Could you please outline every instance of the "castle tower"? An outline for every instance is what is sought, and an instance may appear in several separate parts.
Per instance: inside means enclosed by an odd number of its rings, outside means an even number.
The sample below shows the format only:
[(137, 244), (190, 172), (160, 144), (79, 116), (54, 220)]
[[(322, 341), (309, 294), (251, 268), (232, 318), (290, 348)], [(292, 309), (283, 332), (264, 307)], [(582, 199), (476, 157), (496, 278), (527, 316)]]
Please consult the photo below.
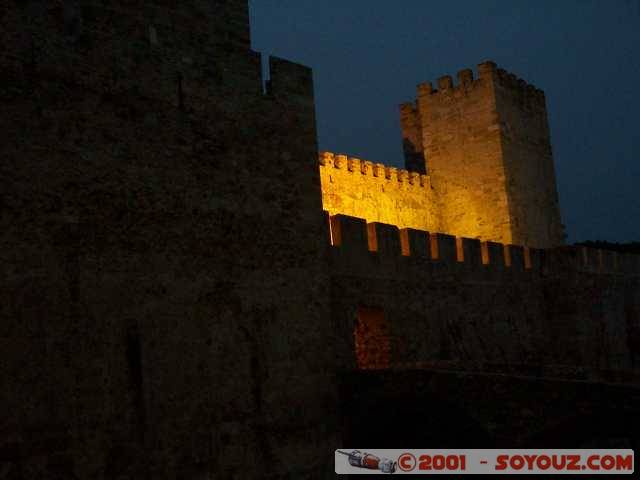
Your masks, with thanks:
[(563, 243), (563, 227), (561, 223), (544, 93), (496, 66), (493, 62), (486, 62), (478, 66), (479, 78), (475, 79), (470, 69), (459, 71), (457, 86), (450, 76), (440, 77), (436, 91), (429, 82), (419, 86), (417, 102), (401, 105), (401, 121), (407, 169), (429, 173), (440, 206), (439, 230), (458, 235), (541, 248), (556, 246)]

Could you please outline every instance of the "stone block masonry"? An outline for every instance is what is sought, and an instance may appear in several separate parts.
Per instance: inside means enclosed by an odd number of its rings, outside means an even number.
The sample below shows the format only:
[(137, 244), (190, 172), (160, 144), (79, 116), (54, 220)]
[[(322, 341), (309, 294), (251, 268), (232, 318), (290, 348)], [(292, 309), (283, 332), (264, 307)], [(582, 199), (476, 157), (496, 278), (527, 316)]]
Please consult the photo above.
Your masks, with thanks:
[[(1, 159), (0, 278), (0, 472), (12, 478), (72, 478), (89, 479), (264, 478), (266, 464), (272, 478), (301, 477), (332, 471), (332, 463), (317, 453), (336, 448), (334, 365), (329, 309), (329, 281), (318, 169), (312, 74), (310, 69), (272, 56), (269, 83), (264, 94), (259, 53), (249, 50), (248, 6), (245, 0), (193, 2), (11, 2), (0, 9)], [(298, 447), (311, 439), (312, 445), (304, 452)]]
[(469, 68), (459, 72), (457, 86), (450, 76), (440, 77), (435, 90), (430, 82), (419, 85), (417, 101), (401, 106), (401, 119), (407, 164), (416, 168), (420, 160), (425, 161), (424, 171), (430, 176), (435, 198), (440, 203), (441, 231), (482, 239), (542, 248), (560, 245), (563, 241), (563, 228), (560, 221), (557, 191), (548, 129), (544, 93), (500, 69), (492, 61), (478, 65), (478, 79)]
[[(635, 339), (640, 326), (637, 310), (640, 303), (640, 256), (574, 247), (537, 249), (399, 228), (341, 215), (329, 216), (332, 233), (329, 257), (332, 288), (332, 315), (342, 337), (337, 355), (343, 369), (368, 368), (360, 350), (353, 350), (353, 339), (361, 341), (361, 308), (376, 312), (371, 324), (374, 340), (384, 344), (384, 360), (390, 368), (426, 368), (430, 365), (445, 364), (460, 369), (476, 370), (498, 365), (525, 368), (538, 368), (545, 365), (583, 370), (597, 380), (600, 369), (622, 372), (636, 370), (640, 347)], [(381, 360), (370, 354), (371, 363)], [(378, 328), (384, 318), (384, 329)]]
[(434, 230), (436, 225), (435, 212), (429, 176), (338, 154), (324, 152), (319, 155), (319, 164), (322, 193), (323, 208), (333, 214), (343, 214), (362, 218), (370, 222), (381, 222), (395, 225), (402, 228), (407, 227), (426, 230)]
[(407, 171), (327, 152), (319, 154), (324, 209), (333, 214), (343, 214), (392, 224), (402, 228), (416, 228), (482, 240), (540, 248), (554, 247), (564, 243), (544, 96), (543, 92), (497, 67), (492, 61), (478, 66), (479, 77), (475, 80), (470, 69), (459, 71), (457, 85), (450, 76), (439, 78), (437, 90), (429, 83), (419, 84), (417, 101), (401, 105), (401, 122)]
[[(361, 411), (380, 434), (378, 420), (414, 401), (414, 385), (404, 383), (400, 402), (372, 418), (366, 404), (347, 404), (338, 376), (360, 368), (372, 375), (439, 362), (482, 374), (500, 363), (510, 372), (580, 370), (597, 382), (604, 370), (622, 373), (640, 366), (640, 297), (638, 256), (554, 246), (559, 244), (551, 158), (542, 94), (487, 63), (480, 67), (480, 79), (461, 71), (459, 87), (443, 77), (436, 92), (428, 85), (419, 86), (418, 102), (402, 108), (408, 171), (330, 153), (318, 154), (312, 70), (281, 58), (269, 58), (269, 82), (261, 76), (261, 54), (250, 50), (248, 3), (244, 0), (31, 2), (6, 1), (0, 9), (0, 179), (0, 477), (14, 479), (335, 479), (332, 450), (345, 445), (346, 417)], [(455, 389), (472, 409), (474, 389), (493, 401), (491, 386), (443, 387), (428, 381), (447, 400)], [(518, 411), (518, 395), (487, 410), (501, 415), (503, 403)], [(435, 408), (427, 413), (455, 424), (457, 417)], [(396, 424), (413, 429), (416, 417)]]

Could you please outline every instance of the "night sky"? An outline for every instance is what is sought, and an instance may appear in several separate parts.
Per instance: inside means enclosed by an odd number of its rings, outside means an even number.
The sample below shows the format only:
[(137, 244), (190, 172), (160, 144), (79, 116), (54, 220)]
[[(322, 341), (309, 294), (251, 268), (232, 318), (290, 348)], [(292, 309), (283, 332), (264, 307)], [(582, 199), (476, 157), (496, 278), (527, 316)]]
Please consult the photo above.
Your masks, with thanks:
[(252, 49), (313, 67), (315, 85), (320, 149), (403, 167), (398, 104), (416, 99), (416, 84), (449, 74), (454, 77), (462, 68), (472, 68), (477, 76), (476, 64), (488, 59), (546, 92), (562, 215), (571, 242), (585, 240), (640, 241), (640, 172), (638, 119), (640, 106), (640, 0), (580, 1), (538, 1), (318, 0), (251, 0)]

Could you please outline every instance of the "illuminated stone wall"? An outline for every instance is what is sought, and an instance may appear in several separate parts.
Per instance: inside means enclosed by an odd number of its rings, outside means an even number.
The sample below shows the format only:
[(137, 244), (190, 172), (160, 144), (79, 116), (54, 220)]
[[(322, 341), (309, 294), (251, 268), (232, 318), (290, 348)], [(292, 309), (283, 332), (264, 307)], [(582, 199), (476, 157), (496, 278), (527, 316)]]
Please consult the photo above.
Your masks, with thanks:
[(540, 247), (547, 247), (562, 244), (564, 240), (564, 228), (561, 222), (558, 197), (546, 107), (545, 96), (543, 92), (501, 69), (496, 69), (493, 73), (496, 108), (500, 115), (501, 145), (505, 167), (507, 191), (514, 239), (517, 243)]
[(324, 209), (332, 215), (341, 214), (362, 218), (370, 222), (383, 222), (402, 228), (413, 228), (470, 238), (540, 248), (553, 247), (564, 243), (544, 95), (541, 91), (495, 66), (491, 61), (479, 65), (479, 78), (474, 79), (471, 69), (459, 72), (456, 86), (450, 76), (440, 77), (436, 91), (429, 82), (418, 86), (418, 101), (401, 105), (401, 120), (405, 161), (409, 171), (331, 153), (320, 153), (320, 171)]
[[(443, 77), (438, 82), (438, 90), (434, 90), (429, 82), (418, 86), (418, 98), (415, 104), (405, 104), (402, 108), (403, 130), (406, 142), (418, 136), (422, 142), (427, 173), (431, 176), (435, 194), (439, 201), (442, 218), (442, 231), (462, 236), (513, 244), (511, 221), (505, 186), (505, 175), (500, 142), (500, 129), (495, 110), (495, 103), (492, 84), (481, 71), (480, 79), (474, 82), (463, 79), (455, 89), (451, 77)], [(407, 122), (411, 108), (416, 119), (413, 128)], [(416, 135), (415, 128), (421, 129)]]
[[(424, 230), (509, 242), (512, 231), (502, 182), (510, 178), (501, 164), (491, 89), (482, 81), (468, 88), (434, 95), (429, 116), (448, 115), (459, 128), (456, 139), (437, 129), (439, 145), (423, 135), (423, 117), (414, 119), (405, 146), (418, 170), (421, 151), (442, 156), (428, 176), (329, 154), (321, 155), (318, 169), (312, 70), (271, 56), (267, 84), (263, 80), (260, 54), (250, 50), (247, 1), (53, 2), (35, 0), (0, 7), (0, 91), (2, 95), (0, 175), (3, 179), (0, 262), (0, 424), (1, 478), (155, 479), (236, 478), (334, 478), (332, 452), (341, 442), (341, 400), (337, 374), (358, 366), (356, 354), (363, 353), (363, 367), (414, 365), (435, 360), (450, 361), (476, 371), (486, 362), (585, 365), (624, 369), (639, 363), (640, 302), (637, 259), (600, 254), (575, 258), (442, 235), (427, 236)], [(358, 307), (380, 311), (380, 315), (356, 330)], [(504, 147), (519, 152), (545, 138), (532, 135)], [(539, 189), (510, 191), (517, 203), (528, 204)], [(324, 209), (364, 218), (324, 217)], [(468, 157), (461, 145), (474, 140), (472, 152), (487, 155)], [(467, 106), (464, 115), (450, 106), (456, 100)], [(521, 169), (514, 185), (530, 173)], [(538, 177), (550, 188), (551, 176)], [(467, 175), (471, 183), (455, 184)], [(579, 269), (565, 267), (580, 260)]]
[(420, 150), (440, 208), (442, 231), (471, 237), (543, 248), (559, 245), (563, 243), (563, 228), (561, 224), (544, 95), (541, 91), (497, 67), (491, 61), (478, 66), (479, 77), (474, 79), (472, 70), (466, 69), (459, 72), (456, 86), (450, 76), (440, 77), (435, 90), (430, 82), (419, 85), (417, 102), (401, 106), (401, 120), (407, 165), (417, 165)]
[(332, 215), (341, 214), (362, 218), (370, 222), (381, 222), (395, 225), (401, 228), (413, 228), (433, 231), (437, 225), (429, 176), (350, 157), (324, 152), (319, 157), (323, 204), (323, 208)]

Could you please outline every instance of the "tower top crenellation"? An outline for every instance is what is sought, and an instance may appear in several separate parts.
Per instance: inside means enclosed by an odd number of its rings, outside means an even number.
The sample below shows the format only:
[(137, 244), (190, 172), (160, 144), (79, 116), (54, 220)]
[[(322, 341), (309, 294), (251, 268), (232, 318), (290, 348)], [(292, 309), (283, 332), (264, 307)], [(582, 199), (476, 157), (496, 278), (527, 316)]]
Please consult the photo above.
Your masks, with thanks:
[(474, 88), (477, 85), (484, 82), (489, 82), (500, 87), (511, 91), (515, 94), (524, 98), (529, 102), (539, 104), (544, 104), (545, 96), (542, 90), (527, 82), (523, 79), (497, 66), (495, 62), (491, 61), (486, 61), (477, 65), (477, 77), (474, 78), (474, 73), (472, 69), (466, 68), (458, 71), (455, 83), (452, 75), (445, 75), (438, 78), (436, 82), (437, 88), (434, 87), (432, 82), (426, 82), (420, 83), (417, 87), (417, 96), (420, 98), (431, 95), (446, 94), (456, 93)]

